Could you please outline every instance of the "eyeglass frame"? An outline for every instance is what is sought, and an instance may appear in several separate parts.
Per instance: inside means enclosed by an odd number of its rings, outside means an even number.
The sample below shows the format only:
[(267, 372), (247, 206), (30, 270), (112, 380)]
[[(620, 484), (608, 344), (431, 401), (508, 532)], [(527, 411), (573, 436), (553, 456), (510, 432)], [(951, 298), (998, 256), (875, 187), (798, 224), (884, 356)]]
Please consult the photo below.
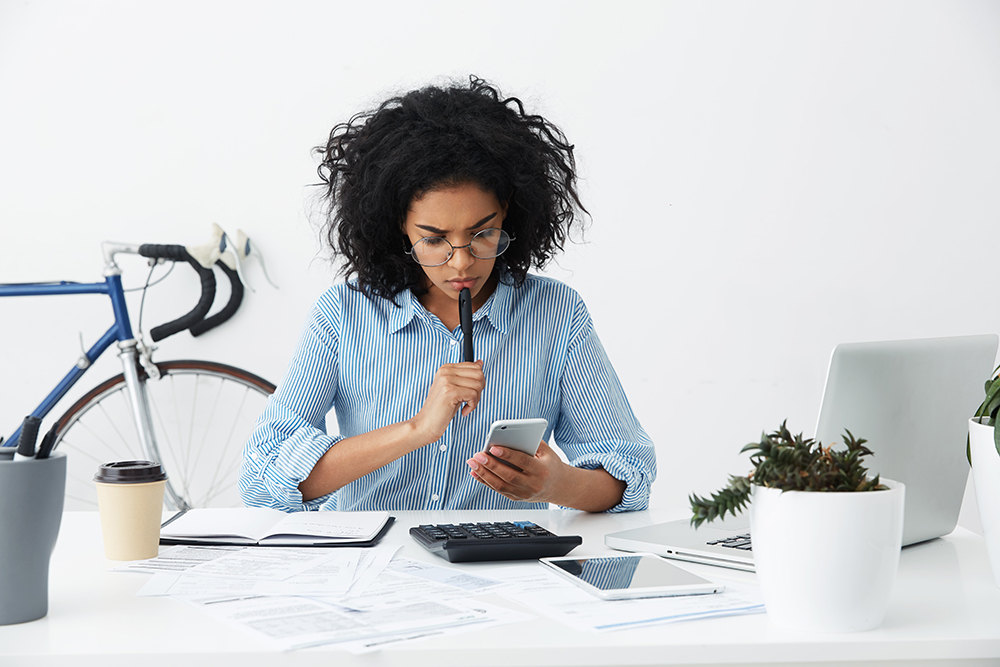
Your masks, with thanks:
[[(516, 237), (511, 237), (503, 228), (493, 227), (481, 230), (471, 237), (470, 243), (458, 246), (454, 246), (447, 238), (442, 237), (428, 236), (422, 237), (416, 242), (411, 244), (410, 250), (404, 250), (405, 254), (409, 255), (418, 265), (430, 268), (441, 266), (448, 263), (452, 258), (456, 250), (468, 248), (471, 255), (477, 259), (494, 259), (502, 255), (510, 246), (510, 242), (516, 240)], [(441, 240), (448, 244), (451, 248), (447, 258), (443, 261), (437, 264), (423, 264), (415, 257), (414, 250), (417, 244), (429, 238), (436, 238)], [(489, 231), (498, 231), (506, 235), (508, 238), (507, 246), (499, 253), (490, 257), (481, 257), (475, 254), (471, 246), (476, 237)]]

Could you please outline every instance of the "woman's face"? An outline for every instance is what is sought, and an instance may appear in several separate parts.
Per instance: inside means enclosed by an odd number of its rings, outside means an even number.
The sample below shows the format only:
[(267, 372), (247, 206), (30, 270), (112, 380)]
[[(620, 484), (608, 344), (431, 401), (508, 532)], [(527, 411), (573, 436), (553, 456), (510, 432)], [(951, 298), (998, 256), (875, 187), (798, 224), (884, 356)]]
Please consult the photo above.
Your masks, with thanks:
[[(404, 232), (413, 244), (426, 237), (444, 238), (455, 247), (468, 245), (475, 234), (489, 228), (501, 229), (507, 210), (492, 193), (485, 191), (475, 184), (461, 184), (432, 190), (411, 201), (404, 225)], [(455, 249), (447, 263), (435, 267), (421, 266), (426, 278), (425, 285), (429, 293), (422, 300), (431, 303), (445, 303), (449, 300), (457, 301), (460, 291), (467, 286), (470, 290), (475, 308), (483, 304), (492, 292), (494, 285), (490, 280), (497, 259), (478, 259), (467, 247)]]

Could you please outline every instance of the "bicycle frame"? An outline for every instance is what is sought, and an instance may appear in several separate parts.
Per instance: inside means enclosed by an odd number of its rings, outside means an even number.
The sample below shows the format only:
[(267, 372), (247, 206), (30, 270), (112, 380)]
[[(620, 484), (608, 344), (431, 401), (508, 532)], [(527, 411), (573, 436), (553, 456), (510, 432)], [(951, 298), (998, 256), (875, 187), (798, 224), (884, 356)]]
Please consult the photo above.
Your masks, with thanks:
[[(148, 456), (155, 457), (158, 451), (154, 438), (154, 431), (144, 384), (139, 381), (138, 369), (137, 342), (133, 334), (121, 279), (121, 270), (114, 261), (115, 253), (137, 253), (137, 246), (105, 243), (103, 247), (106, 262), (104, 283), (74, 283), (70, 282), (48, 283), (0, 284), (0, 297), (96, 294), (104, 294), (110, 297), (115, 322), (103, 336), (88, 350), (83, 353), (75, 365), (39, 405), (30, 414), (42, 420), (80, 379), (94, 362), (116, 341), (120, 350), (119, 354), (140, 442), (140, 448)], [(9, 438), (1, 444), (6, 447), (16, 447), (23, 427), (19, 424)], [(171, 504), (178, 506), (177, 498), (170, 497)]]
[[(96, 360), (116, 341), (123, 342), (134, 341), (121, 283), (120, 275), (107, 276), (104, 283), (72, 283), (0, 285), (0, 297), (93, 294), (104, 294), (110, 297), (116, 321), (101, 338), (87, 351), (81, 356), (77, 363), (42, 402), (30, 414), (41, 419), (45, 417), (58, 402), (76, 383)], [(15, 446), (19, 437), (21, 428), (19, 425), (9, 439), (4, 441), (4, 446)]]

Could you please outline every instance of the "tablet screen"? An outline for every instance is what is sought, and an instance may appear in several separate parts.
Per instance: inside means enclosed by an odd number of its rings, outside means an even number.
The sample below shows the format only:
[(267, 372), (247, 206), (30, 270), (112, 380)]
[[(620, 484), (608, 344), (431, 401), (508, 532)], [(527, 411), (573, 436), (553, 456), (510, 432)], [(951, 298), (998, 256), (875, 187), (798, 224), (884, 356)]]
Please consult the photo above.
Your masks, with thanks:
[(552, 565), (600, 590), (627, 590), (681, 586), (689, 586), (710, 583), (704, 579), (655, 556), (630, 555), (573, 559), (553, 559), (549, 561)]

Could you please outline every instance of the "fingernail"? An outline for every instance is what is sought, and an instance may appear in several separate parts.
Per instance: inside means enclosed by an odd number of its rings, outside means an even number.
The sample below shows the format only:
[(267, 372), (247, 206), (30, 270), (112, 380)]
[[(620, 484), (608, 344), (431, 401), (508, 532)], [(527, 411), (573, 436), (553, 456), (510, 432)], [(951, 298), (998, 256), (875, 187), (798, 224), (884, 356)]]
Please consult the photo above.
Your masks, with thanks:
[(473, 470), (477, 470), (479, 468), (479, 464), (474, 460), (470, 458), (467, 462), (468, 466)]
[(487, 463), (488, 459), (485, 453), (479, 452), (474, 455), (473, 458), (476, 461), (480, 463)]
[(500, 447), (492, 446), (490, 449), (490, 453), (496, 456), (501, 456), (504, 454), (504, 450)]

